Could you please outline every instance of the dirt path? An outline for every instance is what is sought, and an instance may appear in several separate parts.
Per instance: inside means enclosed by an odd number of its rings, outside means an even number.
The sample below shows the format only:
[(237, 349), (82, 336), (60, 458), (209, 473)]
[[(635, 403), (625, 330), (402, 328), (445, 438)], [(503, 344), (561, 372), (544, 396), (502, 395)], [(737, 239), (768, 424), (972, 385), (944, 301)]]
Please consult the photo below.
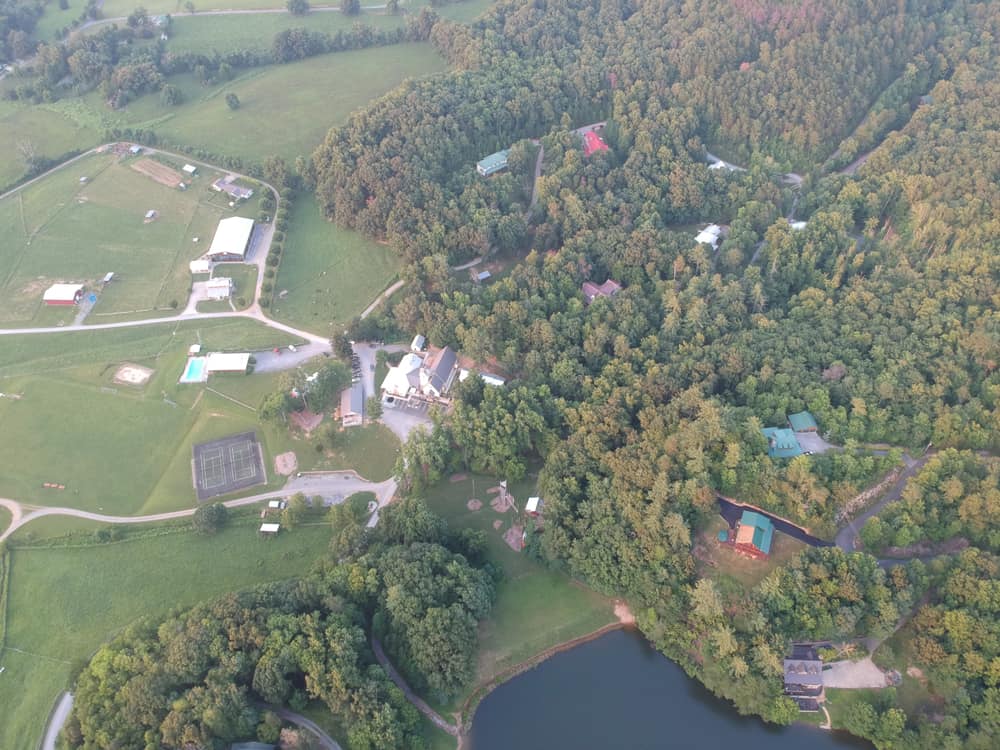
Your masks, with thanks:
[(59, 698), (50, 716), (49, 720), (41, 746), (41, 750), (56, 750), (56, 743), (60, 732), (72, 708), (73, 702), (73, 695), (68, 692), (63, 692)]
[(408, 701), (438, 727), (452, 736), (459, 737), (460, 731), (459, 727), (448, 722), (429, 706), (425, 701), (415, 694), (387, 658), (378, 639), (373, 636), (371, 644), (377, 660), (386, 671), (392, 681), (401, 689)]
[(404, 286), (405, 282), (404, 280), (400, 279), (383, 292), (361, 313), (360, 318), (366, 318), (381, 304), (383, 300), (387, 299), (398, 290)]

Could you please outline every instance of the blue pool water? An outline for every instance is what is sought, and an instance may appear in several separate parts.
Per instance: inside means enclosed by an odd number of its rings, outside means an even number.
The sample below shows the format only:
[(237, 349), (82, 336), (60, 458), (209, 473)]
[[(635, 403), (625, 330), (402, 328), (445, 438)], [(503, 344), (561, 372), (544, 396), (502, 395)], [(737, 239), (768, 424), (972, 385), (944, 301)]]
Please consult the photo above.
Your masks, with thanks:
[(206, 357), (193, 357), (188, 360), (185, 370), (180, 379), (180, 383), (200, 383), (207, 381), (206, 366)]

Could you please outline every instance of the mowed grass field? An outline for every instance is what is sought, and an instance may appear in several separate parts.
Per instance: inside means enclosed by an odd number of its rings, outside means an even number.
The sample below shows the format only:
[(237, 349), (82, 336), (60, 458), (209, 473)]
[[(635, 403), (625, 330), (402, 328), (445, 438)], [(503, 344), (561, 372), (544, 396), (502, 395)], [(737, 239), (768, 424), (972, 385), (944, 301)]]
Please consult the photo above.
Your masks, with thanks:
[(256, 519), (233, 524), (214, 537), (200, 537), (186, 530), (103, 545), (12, 549), (6, 647), (0, 655), (0, 666), (7, 667), (0, 680), (0, 746), (7, 750), (35, 750), (49, 712), (59, 692), (67, 687), (72, 662), (88, 658), (106, 639), (140, 616), (161, 617), (171, 609), (191, 606), (206, 599), (258, 583), (299, 577), (325, 552), (330, 530), (326, 524), (302, 526), (265, 541), (256, 535)]
[[(21, 397), (0, 399), (0, 452), (5, 458), (0, 478), (0, 496), (41, 505), (71, 507), (118, 515), (135, 515), (195, 506), (191, 475), (191, 447), (196, 443), (255, 429), (263, 447), (270, 484), (244, 492), (249, 495), (284, 483), (273, 471), (273, 454), (295, 449), (305, 470), (318, 460), (311, 445), (297, 438), (281, 425), (259, 425), (255, 410), (263, 394), (276, 388), (279, 374), (213, 376), (207, 384), (178, 385), (188, 346), (199, 341), (208, 349), (263, 349), (295, 342), (295, 338), (247, 321), (211, 321), (206, 323), (38, 336), (10, 336), (0, 339), (0, 391)], [(124, 361), (153, 369), (151, 380), (141, 387), (113, 383), (114, 374)], [(45, 482), (65, 485), (63, 490), (42, 487)]]
[[(156, 161), (147, 156), (122, 159), (112, 154), (96, 154), (66, 166), (0, 201), (0, 231), (7, 240), (0, 245), (0, 324), (10, 327), (69, 324), (77, 314), (74, 306), (50, 308), (41, 301), (47, 286), (60, 282), (82, 283), (99, 298), (87, 322), (125, 321), (131, 315), (156, 311), (166, 315), (186, 303), (191, 281), (187, 263), (205, 252), (220, 218), (233, 213), (220, 195), (209, 187), (216, 174), (204, 169), (185, 191), (161, 183), (133, 168)], [(102, 289), (99, 280), (109, 271), (115, 272), (116, 280)], [(237, 212), (247, 215), (256, 209), (256, 200), (242, 205)], [(149, 210), (157, 212), (154, 220), (144, 218)]]
[[(556, 645), (590, 633), (616, 620), (611, 601), (565, 575), (548, 569), (524, 554), (514, 551), (504, 542), (502, 535), (511, 525), (514, 518), (512, 510), (502, 514), (492, 511), (489, 502), (495, 495), (486, 491), (498, 484), (497, 479), (480, 475), (472, 475), (456, 482), (445, 480), (427, 493), (429, 507), (446, 519), (453, 529), (471, 528), (487, 532), (489, 558), (504, 570), (504, 579), (499, 586), (497, 599), (490, 617), (480, 625), (478, 667), (475, 681), (478, 685)], [(534, 479), (511, 484), (511, 491), (521, 509), (534, 490)], [(470, 511), (466, 504), (472, 497), (481, 500), (484, 506), (478, 511)], [(448, 710), (457, 710), (466, 696), (461, 696)], [(494, 520), (500, 520), (502, 525), (499, 531), (493, 528)]]
[(284, 298), (276, 299), (272, 312), (275, 318), (292, 325), (324, 335), (340, 330), (363, 310), (395, 280), (400, 266), (399, 258), (390, 247), (378, 243), (354, 231), (342, 229), (322, 217), (318, 205), (311, 197), (303, 196), (293, 206), (275, 290), (288, 292)]

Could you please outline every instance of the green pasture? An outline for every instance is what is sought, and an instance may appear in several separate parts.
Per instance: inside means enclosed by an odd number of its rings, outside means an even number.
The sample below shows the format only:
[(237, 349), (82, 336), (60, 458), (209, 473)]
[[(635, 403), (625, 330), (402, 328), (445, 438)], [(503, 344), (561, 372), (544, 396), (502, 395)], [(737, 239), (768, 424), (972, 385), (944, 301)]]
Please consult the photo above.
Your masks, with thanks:
[(0, 746), (8, 750), (34, 750), (58, 693), (67, 687), (72, 663), (88, 658), (100, 644), (130, 622), (142, 616), (161, 617), (170, 609), (187, 607), (211, 597), (263, 582), (292, 578), (305, 572), (324, 552), (330, 534), (325, 524), (303, 526), (264, 541), (255, 534), (256, 519), (234, 523), (214, 537), (200, 537), (184, 529), (110, 544), (48, 548), (16, 548), (11, 553), (10, 597), (7, 615), (7, 647), (0, 655), (0, 665), (7, 667), (0, 683)]
[[(477, 685), (490, 680), (505, 670), (529, 659), (551, 647), (590, 633), (615, 620), (612, 602), (562, 573), (549, 570), (523, 553), (513, 551), (501, 537), (515, 519), (512, 511), (501, 514), (492, 510), (489, 503), (495, 495), (486, 491), (498, 484), (497, 479), (480, 475), (472, 475), (456, 483), (446, 479), (427, 493), (427, 502), (434, 511), (446, 519), (452, 528), (471, 528), (487, 532), (489, 558), (504, 570), (504, 579), (499, 586), (497, 599), (490, 617), (480, 625), (478, 666), (475, 681)], [(534, 479), (511, 483), (511, 492), (522, 510), (528, 496), (534, 492)], [(483, 501), (483, 508), (471, 512), (466, 505), (472, 497)], [(463, 699), (463, 695), (455, 704), (445, 708), (455, 711)], [(499, 531), (492, 528), (495, 520), (503, 522)]]
[(49, 0), (45, 3), (43, 15), (39, 18), (31, 37), (39, 41), (49, 43), (56, 41), (56, 32), (65, 27), (70, 27), (73, 20), (79, 17), (84, 7), (84, 0), (70, 0), (69, 5), (65, 10), (60, 9), (57, 0)]
[(342, 328), (361, 312), (395, 280), (400, 266), (399, 258), (390, 247), (376, 242), (354, 231), (342, 229), (323, 218), (315, 201), (311, 198), (304, 197), (293, 205), (275, 289), (288, 292), (284, 297), (276, 298), (272, 312), (275, 318), (289, 324), (327, 336)]
[[(209, 53), (215, 51), (224, 54), (230, 51), (255, 49), (264, 52), (270, 52), (274, 36), (282, 30), (304, 28), (312, 32), (323, 32), (333, 34), (351, 31), (356, 23), (379, 29), (391, 29), (401, 26), (404, 21), (403, 15), (391, 16), (375, 11), (362, 13), (355, 16), (346, 16), (338, 12), (311, 12), (305, 16), (297, 17), (287, 13), (273, 14), (214, 16), (205, 16), (182, 14), (173, 17), (166, 49), (175, 54), (192, 52), (199, 53)], [(226, 2), (226, 6), (235, 6), (235, 2)]]
[[(42, 294), (50, 284), (60, 282), (84, 283), (99, 299), (87, 319), (87, 323), (114, 322), (139, 314), (167, 314), (185, 305), (190, 287), (189, 261), (203, 254), (220, 218), (233, 212), (209, 185), (216, 174), (204, 169), (186, 191), (167, 186), (131, 168), (144, 160), (164, 162), (177, 170), (184, 162), (145, 157), (122, 160), (110, 154), (97, 154), (70, 164), (0, 201), (0, 232), (11, 241), (0, 244), (0, 323), (12, 326), (71, 324), (76, 312), (75, 306), (49, 308), (42, 303)], [(99, 280), (110, 270), (116, 273), (115, 281), (103, 288)], [(254, 202), (240, 206), (241, 214), (254, 211)], [(153, 220), (144, 218), (149, 210), (157, 212)]]
[(74, 150), (84, 150), (97, 144), (100, 136), (99, 129), (49, 109), (4, 101), (0, 101), (0, 191), (20, 178), (26, 171), (24, 152), (33, 152), (42, 157), (53, 159)]
[(495, 0), (464, 0), (459, 2), (455, 2), (433, 8), (433, 9), (440, 17), (461, 23), (470, 23), (478, 18), (495, 4)]
[[(290, 158), (311, 153), (322, 141), (330, 127), (344, 123), (352, 112), (398, 85), (406, 78), (439, 72), (446, 68), (445, 62), (429, 43), (416, 43), (323, 55), (294, 63), (252, 69), (222, 85), (204, 87), (190, 75), (176, 76), (170, 81), (181, 89), (185, 100), (175, 108), (162, 105), (158, 94), (145, 95), (118, 112), (109, 111), (96, 91), (80, 99), (54, 103), (51, 108), (84, 125), (107, 127), (137, 127), (153, 129), (163, 141), (260, 162), (272, 154)], [(235, 93), (242, 104), (238, 110), (230, 110), (225, 101), (226, 93)]]

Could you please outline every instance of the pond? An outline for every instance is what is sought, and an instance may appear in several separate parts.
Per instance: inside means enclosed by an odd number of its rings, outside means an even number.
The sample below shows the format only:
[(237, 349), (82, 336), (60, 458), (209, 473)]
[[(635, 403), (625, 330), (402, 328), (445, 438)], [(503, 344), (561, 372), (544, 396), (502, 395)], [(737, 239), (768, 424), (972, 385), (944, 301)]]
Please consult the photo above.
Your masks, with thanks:
[(692, 748), (702, 750), (730, 747), (742, 750), (842, 750), (872, 747), (859, 739), (806, 726), (774, 727), (756, 718), (740, 716), (729, 703), (715, 697), (672, 662), (651, 648), (638, 631), (618, 630), (557, 655), (497, 688), (482, 701), (474, 717), (471, 735), (472, 750), (547, 750), (566, 747), (576, 750)]

